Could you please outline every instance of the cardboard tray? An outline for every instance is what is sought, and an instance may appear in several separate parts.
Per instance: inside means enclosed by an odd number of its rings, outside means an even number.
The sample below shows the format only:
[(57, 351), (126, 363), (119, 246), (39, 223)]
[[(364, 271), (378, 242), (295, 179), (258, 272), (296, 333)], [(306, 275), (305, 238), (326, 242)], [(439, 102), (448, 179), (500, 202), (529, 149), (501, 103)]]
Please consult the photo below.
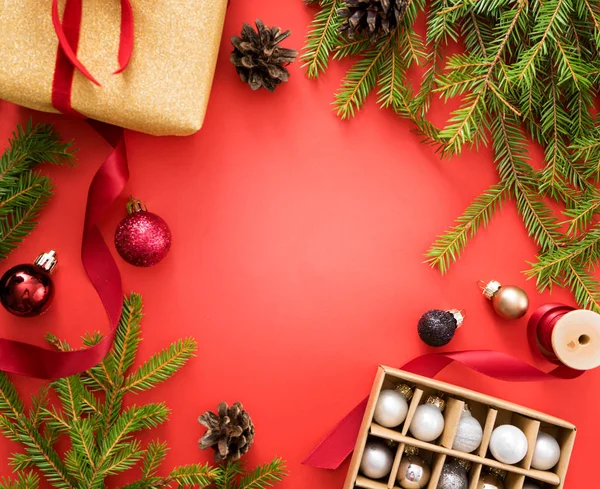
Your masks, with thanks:
[[(448, 456), (470, 461), (472, 466), (469, 472), (469, 489), (475, 489), (485, 466), (506, 470), (505, 489), (522, 489), (526, 478), (545, 488), (562, 489), (576, 435), (575, 426), (563, 420), (499, 399), (456, 386), (389, 367), (380, 366), (378, 370), (354, 451), (344, 489), (362, 488), (367, 489), (401, 489), (396, 479), (405, 446), (411, 445), (420, 449), (419, 455), (431, 463), (431, 477), (426, 489), (436, 489), (442, 468)], [(384, 428), (373, 421), (374, 410), (381, 390), (393, 388), (404, 382), (413, 387), (414, 392), (405, 422), (397, 428), (392, 429)], [(418, 405), (426, 402), (428, 395), (444, 394), (446, 405), (444, 412), (445, 424), (444, 430), (439, 439), (431, 443), (421, 441), (411, 437), (408, 431)], [(525, 458), (519, 464), (507, 465), (495, 460), (489, 452), (489, 444), (493, 428), (505, 424), (512, 424), (520, 428), (528, 439), (529, 449)], [(359, 466), (368, 437), (397, 442), (395, 459), (390, 476), (383, 480), (374, 481), (359, 474)], [(465, 401), (469, 406), (474, 417), (478, 419), (483, 428), (483, 439), (479, 449), (470, 454), (453, 450), (452, 446)], [(557, 465), (550, 471), (532, 470), (531, 463), (537, 435), (540, 430), (548, 433), (556, 438), (561, 447), (561, 457)]]

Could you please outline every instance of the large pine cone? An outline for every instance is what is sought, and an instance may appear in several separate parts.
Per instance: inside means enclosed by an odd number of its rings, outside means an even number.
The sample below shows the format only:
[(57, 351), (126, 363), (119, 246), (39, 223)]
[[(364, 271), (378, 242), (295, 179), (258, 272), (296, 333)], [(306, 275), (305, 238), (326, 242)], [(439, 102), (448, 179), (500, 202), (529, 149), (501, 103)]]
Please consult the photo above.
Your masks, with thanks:
[(276, 27), (270, 28), (265, 26), (261, 20), (255, 20), (257, 31), (248, 24), (244, 24), (241, 35), (230, 38), (234, 48), (230, 58), (242, 80), (250, 85), (253, 91), (263, 87), (272, 92), (281, 83), (289, 80), (289, 72), (284, 66), (295, 61), (298, 53), (294, 50), (281, 47), (278, 45), (290, 35), (289, 30), (282, 33), (280, 28)]
[(382, 35), (388, 35), (396, 28), (405, 12), (408, 4), (408, 0), (345, 0), (345, 4), (343, 8), (339, 10), (340, 16), (345, 18), (339, 30), (350, 38), (354, 38), (356, 34), (362, 34), (367, 35), (374, 41)]
[(227, 403), (221, 402), (218, 407), (218, 414), (209, 411), (199, 417), (200, 424), (207, 428), (207, 431), (199, 441), (199, 445), (202, 450), (212, 447), (215, 452), (215, 460), (218, 464), (224, 461), (236, 461), (248, 452), (254, 440), (255, 432), (254, 426), (249, 415), (243, 408), (242, 404), (237, 402), (229, 408)]

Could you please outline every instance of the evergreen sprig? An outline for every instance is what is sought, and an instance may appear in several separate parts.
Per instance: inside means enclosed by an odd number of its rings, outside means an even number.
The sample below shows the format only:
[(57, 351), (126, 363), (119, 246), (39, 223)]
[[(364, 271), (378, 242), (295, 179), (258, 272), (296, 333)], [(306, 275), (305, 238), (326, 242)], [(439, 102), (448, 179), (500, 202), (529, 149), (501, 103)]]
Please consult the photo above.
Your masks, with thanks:
[(70, 143), (63, 143), (51, 125), (38, 124), (34, 126), (30, 120), (25, 127), (18, 126), (0, 159), (0, 262), (35, 228), (37, 216), (52, 194), (52, 185), (49, 178), (40, 174), (35, 168), (39, 163), (64, 164), (71, 164), (73, 159), (73, 150)]
[[(356, 57), (333, 101), (335, 109), (342, 118), (354, 117), (370, 94), (377, 92), (379, 105), (411, 120), (426, 142), (433, 144), (443, 156), (459, 156), (463, 150), (485, 145), (492, 145), (499, 181), (476, 198), (454, 225), (436, 240), (427, 253), (427, 262), (445, 274), (479, 230), (488, 224), (505, 199), (513, 199), (529, 235), (538, 243), (540, 253), (527, 275), (536, 279), (540, 290), (557, 285), (569, 288), (580, 305), (600, 311), (600, 283), (592, 276), (600, 255), (600, 191), (595, 187), (600, 178), (600, 119), (594, 106), (600, 87), (600, 6), (588, 0), (481, 0), (448, 0), (412, 1), (396, 30), (372, 43), (370, 39), (342, 37), (338, 28), (345, 1), (320, 0), (315, 22), (308, 35), (305, 58), (308, 75), (315, 78), (325, 70), (331, 58)], [(435, 127), (428, 118), (431, 100), (435, 94), (446, 100), (458, 97), (461, 102), (442, 129)], [(532, 169), (528, 157), (529, 138), (544, 148), (544, 166), (540, 171)], [(418, 12), (426, 17), (426, 33), (423, 41), (413, 28)], [(449, 54), (445, 48), (453, 42), (463, 43), (464, 51), (458, 54)], [(549, 200), (563, 205), (566, 223), (557, 217)], [(426, 68), (418, 80), (410, 68), (416, 65)]]
[[(139, 468), (141, 473), (138, 480), (123, 487), (128, 489), (206, 488), (229, 489), (262, 489), (273, 486), (284, 477), (284, 464), (278, 459), (246, 473), (242, 464), (212, 467), (207, 464), (193, 464), (176, 467), (165, 476), (159, 473), (169, 447), (156, 439), (145, 446), (135, 437), (138, 432), (151, 429), (165, 422), (171, 412), (163, 402), (123, 406), (125, 395), (153, 388), (167, 380), (183, 367), (196, 351), (196, 342), (192, 339), (179, 341), (152, 357), (138, 368), (133, 369), (141, 337), (142, 301), (138, 294), (126, 297), (112, 350), (101, 364), (82, 374), (56, 380), (33, 397), (30, 409), (26, 409), (13, 383), (6, 374), (0, 372), (0, 431), (9, 439), (22, 445), (24, 451), (13, 454), (8, 461), (17, 474), (17, 478), (0, 480), (0, 489), (37, 489), (39, 481), (35, 469), (39, 471), (50, 485), (59, 489), (103, 489), (108, 477)], [(50, 335), (48, 342), (62, 351), (72, 350), (69, 344)], [(103, 338), (99, 333), (84, 336), (84, 345), (89, 346), (97, 343)], [(65, 437), (70, 442), (65, 453), (58, 449)], [(51, 390), (56, 397), (59, 405), (50, 404)]]

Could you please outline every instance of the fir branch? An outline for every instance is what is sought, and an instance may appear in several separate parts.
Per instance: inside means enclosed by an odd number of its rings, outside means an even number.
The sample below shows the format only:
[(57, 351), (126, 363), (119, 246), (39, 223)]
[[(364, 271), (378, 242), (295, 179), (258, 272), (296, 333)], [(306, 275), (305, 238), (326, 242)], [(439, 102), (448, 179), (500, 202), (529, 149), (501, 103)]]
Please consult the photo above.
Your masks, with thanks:
[(431, 266), (439, 269), (443, 275), (447, 272), (451, 264), (457, 260), (466, 246), (469, 238), (473, 237), (481, 226), (486, 227), (496, 211), (507, 197), (507, 187), (503, 184), (493, 186), (477, 197), (474, 201), (456, 221), (456, 224), (437, 239), (426, 254), (426, 262)]
[(153, 356), (133, 373), (127, 377), (124, 387), (124, 391), (142, 391), (151, 388), (158, 383), (165, 381), (182, 368), (193, 355), (196, 349), (196, 343), (194, 339), (190, 338), (178, 341), (165, 350)]
[(319, 74), (327, 69), (329, 58), (331, 54), (336, 48), (338, 44), (338, 29), (340, 24), (340, 20), (337, 11), (341, 6), (341, 0), (322, 0), (319, 2), (321, 7), (312, 24), (306, 39), (306, 44), (302, 57), (303, 65), (309, 78), (316, 78)]
[(149, 479), (155, 476), (160, 466), (165, 459), (168, 448), (166, 444), (155, 440), (150, 442), (147, 448), (142, 467), (142, 475), (143, 479)]
[(280, 459), (274, 459), (272, 462), (259, 466), (253, 471), (249, 473), (241, 479), (238, 489), (265, 489), (274, 485), (282, 480), (286, 475), (284, 462)]

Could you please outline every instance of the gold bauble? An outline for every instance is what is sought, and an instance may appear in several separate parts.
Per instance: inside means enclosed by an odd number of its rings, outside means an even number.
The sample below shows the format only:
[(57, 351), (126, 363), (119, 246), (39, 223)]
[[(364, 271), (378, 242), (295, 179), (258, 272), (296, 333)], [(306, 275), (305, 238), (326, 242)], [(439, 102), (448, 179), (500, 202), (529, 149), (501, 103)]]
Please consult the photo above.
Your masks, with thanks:
[(486, 473), (481, 476), (477, 484), (477, 489), (504, 489), (504, 485), (502, 481), (492, 474)]
[(397, 475), (397, 479), (400, 486), (405, 489), (421, 489), (426, 487), (431, 475), (430, 467), (427, 462), (417, 455), (405, 455), (401, 460), (399, 470)]
[(493, 308), (500, 317), (510, 320), (519, 319), (525, 315), (529, 306), (529, 300), (525, 291), (519, 287), (513, 286), (502, 286), (494, 295), (492, 299)]

